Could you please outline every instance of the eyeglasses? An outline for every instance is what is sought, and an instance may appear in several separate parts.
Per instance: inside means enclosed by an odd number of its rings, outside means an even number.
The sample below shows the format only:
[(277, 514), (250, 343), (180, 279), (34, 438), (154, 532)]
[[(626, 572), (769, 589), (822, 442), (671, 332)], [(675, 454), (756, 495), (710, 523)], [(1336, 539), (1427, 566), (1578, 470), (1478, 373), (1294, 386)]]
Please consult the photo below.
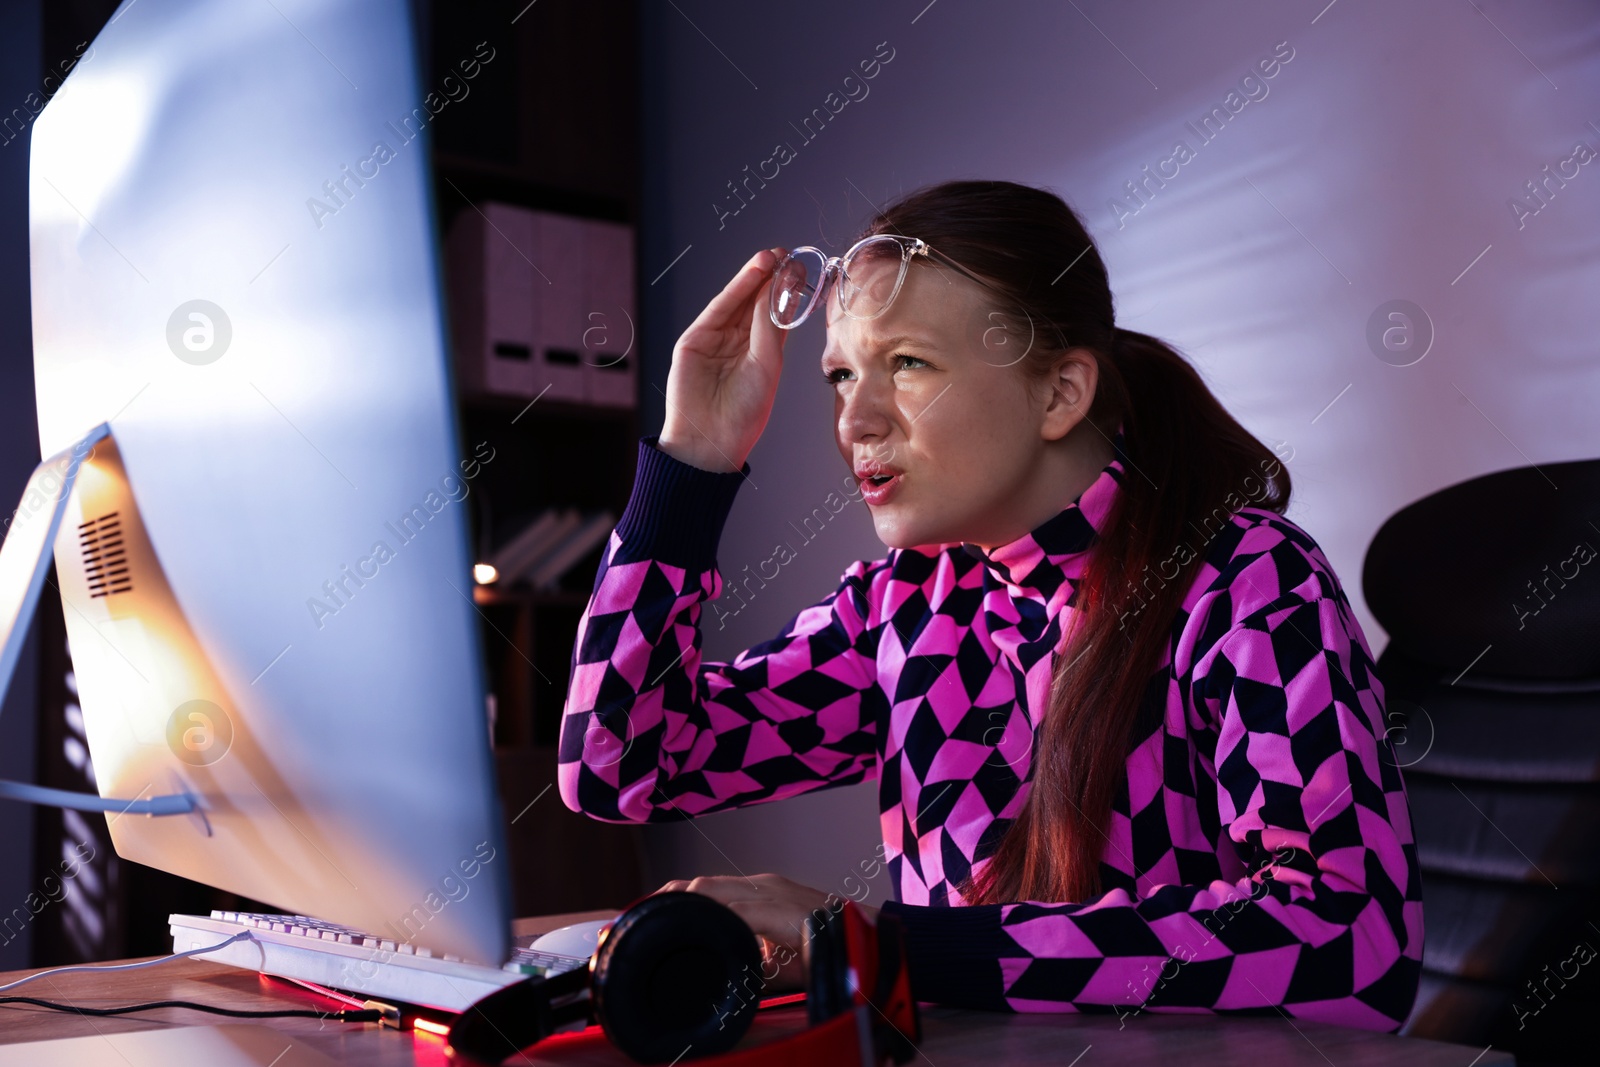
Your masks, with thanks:
[[(842, 313), (863, 321), (877, 318), (889, 307), (902, 287), (912, 256), (934, 256), (1000, 297), (1005, 308), (1013, 305), (1010, 296), (918, 238), (894, 234), (875, 234), (858, 241), (840, 257), (829, 257), (814, 247), (804, 245), (791, 251), (779, 262), (770, 292), (769, 309), (773, 323), (782, 329), (792, 329), (803, 323), (824, 298), (824, 292), (830, 283), (834, 283)], [(862, 271), (852, 275), (851, 267), (859, 262), (892, 258), (899, 264), (891, 279), (887, 272)]]

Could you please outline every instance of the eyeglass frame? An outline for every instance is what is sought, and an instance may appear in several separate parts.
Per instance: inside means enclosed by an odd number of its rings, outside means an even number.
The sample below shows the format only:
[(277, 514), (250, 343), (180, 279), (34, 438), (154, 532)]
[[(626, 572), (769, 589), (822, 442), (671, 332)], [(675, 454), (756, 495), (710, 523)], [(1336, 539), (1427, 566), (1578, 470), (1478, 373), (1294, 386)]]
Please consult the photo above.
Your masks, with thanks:
[[(863, 321), (869, 321), (882, 315), (894, 303), (908, 273), (912, 255), (934, 255), (980, 285), (1001, 297), (1006, 305), (1018, 307), (1029, 320), (1030, 341), (1024, 355), (1032, 348), (1032, 317), (1011, 296), (919, 238), (889, 233), (874, 233), (856, 242), (841, 256), (830, 257), (814, 246), (800, 246), (787, 252), (775, 269), (774, 278), (798, 251), (815, 252), (824, 262), (822, 277), (806, 307), (792, 323), (785, 325), (778, 321), (776, 302), (778, 290), (775, 285), (769, 293), (769, 316), (774, 325), (783, 330), (794, 329), (806, 321), (824, 299), (827, 288), (831, 284), (838, 295), (841, 314)], [(901, 248), (900, 270), (892, 292), (879, 311), (870, 316), (856, 315), (844, 306), (843, 290), (837, 285), (845, 264), (866, 244), (885, 239), (893, 239)]]

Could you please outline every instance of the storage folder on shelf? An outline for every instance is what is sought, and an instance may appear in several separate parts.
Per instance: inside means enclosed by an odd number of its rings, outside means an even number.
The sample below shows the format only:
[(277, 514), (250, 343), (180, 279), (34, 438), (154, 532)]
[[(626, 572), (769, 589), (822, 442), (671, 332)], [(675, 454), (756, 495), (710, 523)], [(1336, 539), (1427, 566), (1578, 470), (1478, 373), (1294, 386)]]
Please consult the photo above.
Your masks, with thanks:
[(606, 407), (631, 408), (637, 406), (637, 353), (633, 227), (622, 223), (548, 212), (486, 200), (456, 216), (447, 237), (445, 267), (458, 376), (465, 392), (555, 400)]

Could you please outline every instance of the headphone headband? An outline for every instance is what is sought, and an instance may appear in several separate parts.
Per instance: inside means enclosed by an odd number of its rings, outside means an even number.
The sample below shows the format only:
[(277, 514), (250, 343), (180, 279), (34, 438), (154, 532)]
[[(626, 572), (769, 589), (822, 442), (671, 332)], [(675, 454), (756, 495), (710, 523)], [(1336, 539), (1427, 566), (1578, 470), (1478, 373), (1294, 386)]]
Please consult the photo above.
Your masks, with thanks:
[[(894, 915), (880, 915), (876, 925), (851, 901), (825, 921), (808, 916), (802, 953), (807, 973), (808, 1028), (801, 1033), (736, 1052), (729, 1051), (748, 1031), (758, 1004), (762, 959), (755, 934), (735, 912), (709, 897), (689, 892), (663, 892), (637, 900), (603, 934), (588, 967), (547, 978), (532, 976), (479, 1000), (459, 1016), (450, 1033), (450, 1050), (469, 1062), (496, 1064), (577, 1019), (598, 1022), (613, 1043), (640, 1064), (695, 1060), (705, 1067), (801, 1067), (825, 1061), (838, 1067), (877, 1067), (886, 1057), (902, 1064), (914, 1055), (921, 1028), (906, 969), (903, 933)], [(753, 975), (757, 995), (746, 994)]]

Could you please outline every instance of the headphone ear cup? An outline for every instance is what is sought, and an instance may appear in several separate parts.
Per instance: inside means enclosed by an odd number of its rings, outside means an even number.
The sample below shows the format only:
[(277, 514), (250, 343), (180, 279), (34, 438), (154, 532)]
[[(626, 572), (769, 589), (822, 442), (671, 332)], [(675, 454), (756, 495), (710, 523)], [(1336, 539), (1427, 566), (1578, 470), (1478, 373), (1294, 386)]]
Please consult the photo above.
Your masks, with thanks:
[(595, 954), (592, 982), (595, 1015), (613, 1044), (641, 1064), (674, 1061), (692, 1049), (696, 1057), (728, 1050), (750, 1027), (763, 985), (761, 953), (755, 933), (735, 912), (704, 894), (664, 891), (635, 903), (611, 925)]

